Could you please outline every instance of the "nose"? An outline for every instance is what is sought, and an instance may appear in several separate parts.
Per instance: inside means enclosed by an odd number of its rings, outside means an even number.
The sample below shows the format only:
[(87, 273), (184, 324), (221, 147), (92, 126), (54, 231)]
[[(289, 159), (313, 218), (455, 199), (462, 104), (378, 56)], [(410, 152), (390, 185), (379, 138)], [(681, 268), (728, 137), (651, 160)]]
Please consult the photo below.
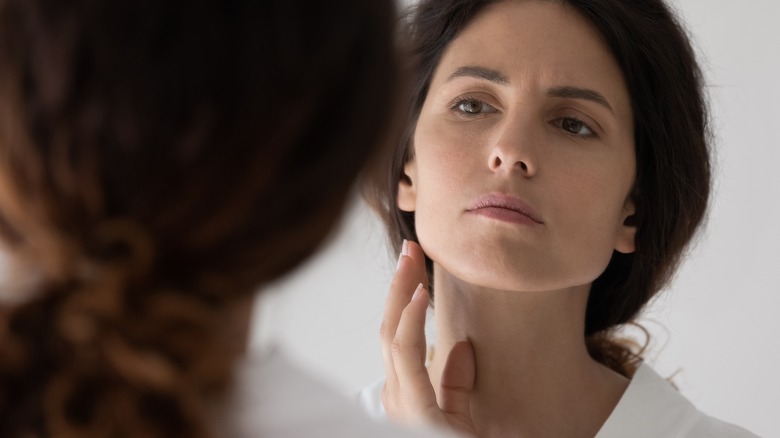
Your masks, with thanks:
[(535, 140), (533, 139), (532, 124), (528, 123), (520, 118), (506, 119), (498, 131), (488, 157), (488, 167), (494, 172), (519, 172), (526, 177), (533, 177), (538, 172), (538, 160), (536, 156)]
[(498, 171), (504, 168), (510, 170), (515, 167), (519, 168), (523, 175), (528, 177), (533, 176), (536, 170), (532, 165), (533, 163), (527, 159), (522, 159), (514, 160), (503, 155), (500, 150), (496, 150), (491, 158), (490, 163), (491, 170)]

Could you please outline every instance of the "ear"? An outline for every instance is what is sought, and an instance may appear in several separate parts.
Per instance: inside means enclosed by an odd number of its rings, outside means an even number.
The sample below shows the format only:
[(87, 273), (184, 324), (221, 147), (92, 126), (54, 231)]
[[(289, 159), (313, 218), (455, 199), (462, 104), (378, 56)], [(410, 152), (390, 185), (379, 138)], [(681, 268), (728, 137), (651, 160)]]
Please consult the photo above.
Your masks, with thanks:
[(636, 248), (636, 235), (638, 227), (637, 227), (635, 218), (636, 210), (635, 202), (632, 195), (629, 195), (624, 205), (621, 215), (619, 227), (617, 231), (615, 245), (615, 250), (624, 254), (629, 254), (635, 252)]
[(397, 203), (397, 207), (401, 210), (407, 212), (414, 212), (416, 209), (416, 189), (417, 185), (416, 170), (416, 163), (415, 159), (412, 159), (404, 165), (404, 174), (399, 181)]

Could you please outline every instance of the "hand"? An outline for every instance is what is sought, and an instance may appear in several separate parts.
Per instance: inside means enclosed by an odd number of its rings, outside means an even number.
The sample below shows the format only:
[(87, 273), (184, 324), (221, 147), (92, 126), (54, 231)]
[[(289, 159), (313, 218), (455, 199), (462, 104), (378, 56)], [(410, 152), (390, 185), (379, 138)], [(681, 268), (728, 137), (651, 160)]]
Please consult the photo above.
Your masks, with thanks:
[(424, 331), (425, 321), (429, 300), (423, 251), (417, 243), (405, 241), (387, 299), (380, 335), (387, 377), (382, 394), (382, 402), (389, 417), (406, 424), (432, 424), (475, 435), (475, 431), (470, 411), (470, 395), (474, 385), (475, 361), (471, 344), (466, 341), (457, 343), (449, 353), (442, 375), (438, 401), (425, 364), (427, 346)]

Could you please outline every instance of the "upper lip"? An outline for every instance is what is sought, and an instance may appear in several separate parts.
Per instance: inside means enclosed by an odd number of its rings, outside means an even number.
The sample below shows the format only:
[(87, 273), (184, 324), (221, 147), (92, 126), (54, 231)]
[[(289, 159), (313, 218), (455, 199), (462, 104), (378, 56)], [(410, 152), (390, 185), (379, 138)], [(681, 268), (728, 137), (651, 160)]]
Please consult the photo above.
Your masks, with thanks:
[(542, 224), (544, 223), (539, 215), (534, 208), (520, 198), (510, 195), (502, 193), (490, 193), (479, 197), (474, 200), (466, 210), (469, 211), (485, 208), (502, 208), (518, 212), (528, 217), (535, 222)]

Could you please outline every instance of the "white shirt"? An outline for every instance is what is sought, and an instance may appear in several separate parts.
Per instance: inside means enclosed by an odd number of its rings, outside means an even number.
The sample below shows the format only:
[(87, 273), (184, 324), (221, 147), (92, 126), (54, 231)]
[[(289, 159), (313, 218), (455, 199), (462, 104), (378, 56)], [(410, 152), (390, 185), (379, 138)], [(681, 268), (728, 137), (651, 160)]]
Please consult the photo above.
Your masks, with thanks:
[[(601, 428), (595, 438), (757, 438), (757, 436), (741, 428), (708, 416), (697, 409), (670, 384), (643, 363), (638, 368), (619, 402), (607, 420)], [(360, 392), (359, 403), (375, 420), (386, 417), (381, 401), (382, 380)]]
[(448, 438), (453, 436), (440, 431), (412, 431), (389, 424), (375, 422), (369, 418), (347, 398), (335, 392), (297, 368), (274, 348), (262, 353), (255, 354), (240, 365), (235, 375), (234, 386), (215, 435), (228, 437), (295, 438), (383, 438), (398, 437), (421, 438)]

